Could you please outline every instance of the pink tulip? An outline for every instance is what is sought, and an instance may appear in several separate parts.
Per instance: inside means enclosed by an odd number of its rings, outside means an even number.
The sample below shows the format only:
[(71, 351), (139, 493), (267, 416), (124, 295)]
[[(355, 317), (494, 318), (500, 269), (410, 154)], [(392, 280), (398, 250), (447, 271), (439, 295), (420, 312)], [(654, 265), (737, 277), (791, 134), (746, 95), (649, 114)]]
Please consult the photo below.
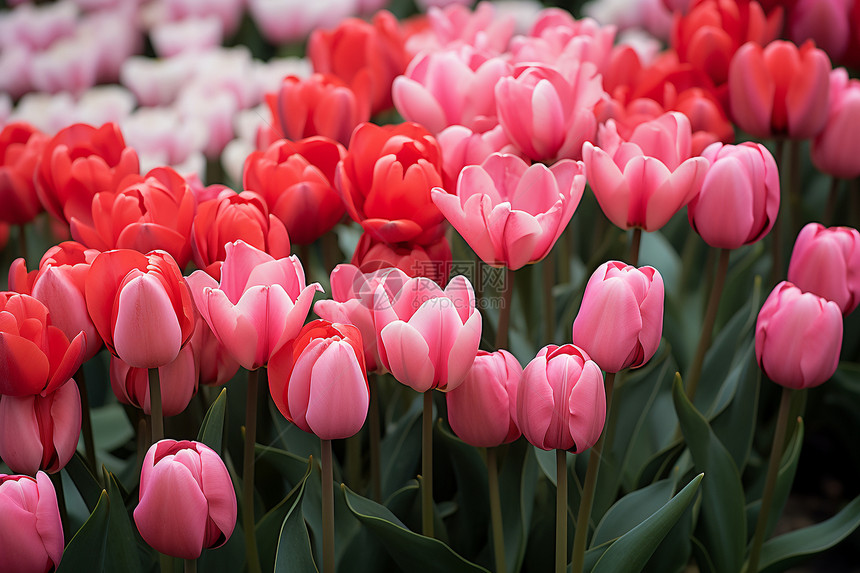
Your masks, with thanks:
[(517, 421), (523, 434), (530, 443), (544, 450), (556, 449), (569, 450), (580, 453), (596, 443), (603, 429), (606, 412), (606, 400), (602, 373), (598, 365), (580, 348), (570, 343), (562, 346), (550, 345), (543, 348), (524, 370), (517, 397)]
[(237, 515), (237, 502), (230, 475), (218, 454), (202, 443), (191, 441), (177, 441), (166, 439), (152, 445), (145, 456), (141, 472), (139, 503), (133, 514), (135, 523), (143, 539), (159, 552), (185, 559), (197, 559), (203, 549), (221, 546), (229, 539), (234, 529)]
[(811, 159), (816, 168), (835, 177), (850, 179), (860, 176), (860, 159), (855, 151), (860, 142), (860, 132), (855, 128), (860, 120), (860, 80), (849, 78), (847, 71), (843, 67), (832, 71), (830, 75), (830, 93), (827, 119), (823, 129), (814, 139), (811, 146)]
[(409, 275), (397, 268), (391, 267), (365, 272), (350, 264), (339, 264), (332, 272), (330, 278), (332, 293), (332, 300), (318, 300), (314, 306), (314, 312), (322, 318), (331, 322), (355, 325), (360, 331), (366, 367), (369, 372), (385, 372), (379, 357), (373, 312), (374, 294), (377, 286), (382, 286), (390, 301), (409, 279)]
[(477, 354), (482, 329), (481, 314), (475, 308), (474, 290), (468, 280), (462, 276), (457, 276), (450, 281), (444, 291), (434, 282), (426, 278), (415, 278), (408, 280), (392, 299), (382, 285), (377, 286), (374, 295), (374, 317), (381, 363), (400, 382), (419, 392), (425, 392), (434, 388), (444, 391), (453, 390), (463, 381)]
[(519, 154), (515, 147), (511, 144), (501, 125), (497, 125), (493, 129), (480, 133), (476, 133), (466, 127), (458, 125), (453, 125), (441, 131), (436, 137), (442, 153), (443, 187), (451, 189), (455, 188), (460, 171), (467, 165), (480, 165), (491, 153), (498, 152)]
[(794, 389), (802, 389), (817, 386), (828, 380), (837, 369), (842, 342), (843, 330), (842, 314), (837, 304), (812, 293), (805, 293), (789, 282), (783, 281), (775, 287), (760, 310), (756, 324), (755, 341), (756, 356), (759, 366), (773, 382)]
[[(184, 411), (197, 391), (198, 385), (198, 376), (194, 351), (191, 344), (187, 344), (180, 351), (175, 360), (167, 364), (158, 367), (158, 374), (161, 393), (163, 416), (174, 416)], [(113, 391), (119, 402), (139, 408), (147, 415), (151, 415), (150, 391), (148, 369), (131, 367), (120, 359), (112, 355), (110, 365), (110, 381)]]
[(16, 473), (35, 475), (39, 469), (55, 474), (66, 465), (75, 452), (81, 428), (81, 403), (77, 385), (71, 379), (54, 391), (46, 394), (19, 397), (7, 396), (0, 397), (0, 457)]
[(616, 373), (626, 368), (638, 368), (650, 359), (659, 347), (662, 334), (664, 299), (664, 285), (662, 277), (655, 268), (647, 266), (638, 268), (616, 261), (611, 261), (601, 265), (592, 275), (586, 286), (580, 310), (573, 324), (572, 339), (574, 344), (583, 349), (604, 371)]
[(639, 227), (647, 231), (654, 231), (664, 226), (674, 214), (690, 201), (698, 192), (708, 167), (708, 160), (701, 157), (691, 157), (691, 129), (689, 121), (682, 113), (668, 112), (655, 119), (639, 124), (627, 141), (621, 138), (612, 119), (599, 129), (596, 146), (587, 141), (583, 146), (583, 157), (589, 183), (605, 215), (617, 226), (623, 229)]
[(840, 60), (848, 48), (852, 34), (850, 18), (850, 14), (853, 2), (849, 0), (798, 0), (790, 5), (789, 14), (787, 25), (788, 38), (799, 45), (808, 40), (813, 40), (815, 45), (827, 53), (831, 59)]
[(478, 447), (493, 447), (516, 440), (521, 434), (516, 421), (517, 394), (523, 370), (516, 358), (504, 349), (492, 353), (479, 350), (472, 366), (461, 385), (446, 394), (449, 422), (455, 434), (468, 444)]
[(570, 160), (561, 160), (549, 168), (539, 163), (530, 166), (518, 156), (494, 153), (479, 166), (466, 166), (460, 174), (455, 196), (438, 187), (432, 190), (432, 199), (442, 213), (464, 238), (483, 261), (493, 266), (505, 266), (513, 270), (542, 259), (548, 254), (571, 219), (585, 188), (584, 165)]
[(762, 238), (771, 230), (779, 211), (780, 196), (779, 175), (774, 158), (764, 145), (751, 142), (745, 142), (739, 145), (711, 144), (702, 154), (711, 164), (704, 178), (700, 192), (688, 204), (688, 215), (691, 226), (707, 244), (715, 248), (734, 249), (756, 242)]
[(18, 573), (44, 573), (52, 570), (58, 566), (62, 557), (64, 546), (63, 530), (55, 490), (50, 478), (44, 472), (37, 472), (35, 479), (29, 476), (0, 474), (0, 513), (3, 517), (0, 521), (0, 570)]
[[(522, 22), (522, 18), (517, 18), (512, 14), (502, 12), (503, 4), (481, 1), (472, 10), (460, 4), (453, 4), (440, 8), (431, 6), (427, 11), (426, 21), (429, 28), (410, 34), (406, 44), (407, 51), (414, 54), (424, 51), (430, 52), (461, 45), (468, 45), (490, 54), (501, 54), (506, 51), (515, 27)], [(509, 12), (512, 6), (504, 6)]]
[(266, 364), (274, 353), (298, 334), (310, 309), (315, 291), (323, 291), (318, 282), (305, 286), (305, 275), (300, 261), (294, 256), (277, 259), (240, 240), (225, 245), (226, 257), (221, 269), (220, 283), (203, 271), (196, 271), (187, 279), (199, 311), (227, 352), (246, 369), (253, 370)]
[(333, 323), (323, 320), (316, 320), (305, 325), (295, 340), (285, 346), (273, 356), (269, 368), (269, 380), (272, 397), (280, 412), (303, 431), (313, 433), (323, 440), (343, 439), (355, 435), (362, 427), (367, 415), (369, 403), (369, 390), (359, 329), (353, 325)]
[(198, 314), (195, 323), (195, 330), (189, 344), (193, 350), (194, 358), (198, 371), (199, 383), (204, 385), (217, 386), (223, 385), (235, 375), (239, 367), (238, 363), (222, 346), (206, 321)]
[(848, 227), (833, 227), (827, 228), (818, 223), (809, 223), (800, 231), (793, 248), (788, 270), (788, 280), (804, 292), (810, 292), (837, 303), (844, 316), (850, 313), (860, 304), (860, 234), (856, 229)]

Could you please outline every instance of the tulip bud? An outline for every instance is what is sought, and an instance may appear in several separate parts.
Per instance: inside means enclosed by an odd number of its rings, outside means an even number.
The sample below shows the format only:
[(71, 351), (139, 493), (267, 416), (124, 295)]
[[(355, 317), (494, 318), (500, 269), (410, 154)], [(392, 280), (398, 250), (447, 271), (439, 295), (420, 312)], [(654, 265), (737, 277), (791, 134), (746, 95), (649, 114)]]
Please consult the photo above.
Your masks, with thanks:
[(412, 277), (424, 276), (441, 285), (447, 284), (452, 264), (452, 256), (449, 242), (444, 235), (434, 242), (425, 246), (409, 242), (392, 244), (377, 240), (370, 233), (363, 233), (360, 237), (350, 263), (365, 273), (395, 267)]
[(827, 120), (823, 129), (814, 139), (811, 146), (811, 159), (816, 168), (835, 177), (852, 179), (860, 175), (860, 161), (856, 152), (857, 147), (860, 143), (860, 134), (856, 128), (860, 118), (860, 80), (849, 78), (847, 71), (843, 67), (832, 71), (830, 75), (830, 91)]
[[(158, 367), (158, 375), (162, 399), (163, 416), (174, 416), (184, 411), (197, 391), (198, 385), (198, 374), (192, 344), (187, 344), (180, 351), (174, 361)], [(132, 367), (113, 355), (110, 362), (110, 381), (112, 389), (119, 402), (142, 409), (145, 414), (151, 415), (150, 391), (148, 369)]]
[(525, 368), (518, 392), (517, 405), (517, 421), (523, 434), (530, 443), (544, 450), (556, 449), (569, 450), (580, 453), (596, 443), (603, 429), (606, 413), (606, 399), (602, 373), (598, 365), (580, 348), (571, 344), (561, 346), (549, 345), (540, 350), (536, 357)]
[(148, 450), (141, 470), (139, 503), (133, 515), (138, 530), (145, 541), (159, 552), (185, 559), (197, 559), (203, 549), (218, 547), (224, 544), (232, 534), (237, 516), (237, 504), (232, 482), (224, 463), (215, 451), (202, 443), (191, 441), (177, 441), (166, 439), (153, 444)]
[(810, 292), (837, 303), (844, 315), (851, 313), (860, 302), (860, 234), (856, 229), (848, 227), (833, 227), (827, 228), (818, 223), (809, 223), (801, 230), (794, 245), (788, 270), (788, 280), (804, 292)]
[(47, 141), (48, 137), (29, 124), (22, 122), (13, 122), (0, 129), (0, 202), (4, 206), (0, 217), (0, 221), (12, 224), (26, 224), (44, 209), (37, 196), (33, 179), (39, 157)]
[(842, 342), (843, 328), (842, 317), (837, 304), (810, 293), (804, 293), (790, 282), (784, 281), (774, 288), (759, 312), (755, 331), (755, 347), (758, 364), (767, 376), (776, 383), (794, 389), (802, 389), (817, 386), (828, 380), (837, 369)]
[(37, 472), (35, 479), (28, 476), (0, 474), (0, 513), (3, 517), (0, 521), (0, 571), (22, 573), (42, 573), (55, 569), (59, 564), (64, 550), (64, 539), (62, 525), (55, 490), (49, 477), (44, 472)]

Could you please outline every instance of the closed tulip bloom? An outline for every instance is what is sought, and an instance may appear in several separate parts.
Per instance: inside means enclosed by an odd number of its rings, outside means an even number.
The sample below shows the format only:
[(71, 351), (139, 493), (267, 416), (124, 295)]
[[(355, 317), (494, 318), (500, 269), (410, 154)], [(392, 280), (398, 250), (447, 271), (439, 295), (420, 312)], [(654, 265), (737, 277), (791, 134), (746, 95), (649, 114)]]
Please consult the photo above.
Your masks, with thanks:
[(265, 365), (276, 351), (298, 335), (310, 309), (315, 291), (323, 291), (317, 282), (306, 286), (304, 271), (298, 258), (294, 256), (278, 259), (240, 240), (226, 245), (226, 257), (221, 269), (220, 283), (203, 271), (196, 271), (187, 279), (199, 312), (209, 325), (224, 348), (240, 365), (250, 371)]
[(860, 304), (860, 234), (856, 229), (848, 227), (825, 227), (818, 223), (809, 223), (800, 231), (793, 248), (788, 270), (788, 280), (804, 292), (810, 292), (837, 303), (844, 316), (850, 313)]
[(811, 146), (811, 156), (813, 164), (820, 170), (835, 177), (850, 179), (860, 176), (860, 160), (854, 151), (860, 143), (860, 134), (855, 127), (860, 119), (860, 80), (849, 78), (847, 71), (843, 67), (832, 71), (830, 75), (830, 95), (827, 118), (824, 128), (814, 139)]
[(485, 263), (495, 266), (505, 266), (513, 270), (542, 259), (548, 254), (569, 222), (582, 196), (585, 185), (584, 165), (570, 160), (560, 160), (548, 168), (539, 162), (531, 166), (515, 155), (493, 153), (479, 166), (468, 166), (463, 169), (457, 183), (456, 195), (450, 194), (439, 188), (433, 188), (432, 198), (443, 214)]
[(194, 330), (194, 307), (188, 288), (176, 263), (170, 255), (162, 251), (154, 251), (145, 255), (133, 250), (115, 250), (99, 254), (92, 263), (86, 289), (87, 307), (94, 324), (110, 352), (131, 366), (141, 368), (156, 368), (174, 361), (182, 348), (189, 340)]
[(376, 239), (368, 233), (363, 233), (360, 238), (350, 262), (363, 272), (367, 273), (392, 267), (396, 267), (411, 277), (427, 277), (441, 285), (447, 284), (452, 265), (452, 255), (450, 245), (447, 239), (444, 235), (434, 242), (426, 245), (421, 245), (410, 242), (398, 243), (387, 243)]
[(407, 281), (392, 300), (381, 285), (377, 287), (374, 296), (374, 316), (380, 359), (383, 365), (400, 382), (421, 393), (435, 388), (444, 391), (452, 390), (462, 383), (477, 354), (482, 328), (481, 314), (475, 308), (474, 290), (468, 280), (461, 275), (452, 279), (444, 290), (428, 278), (414, 278)]
[(195, 330), (189, 344), (193, 350), (194, 358), (198, 372), (199, 384), (213, 386), (220, 386), (231, 380), (238, 370), (239, 364), (223, 347), (206, 321), (198, 314), (195, 323)]
[(501, 125), (495, 127), (482, 133), (477, 133), (463, 126), (453, 125), (441, 131), (436, 137), (442, 152), (443, 187), (447, 189), (454, 189), (461, 170), (468, 165), (480, 165), (491, 153), (499, 152), (519, 154), (508, 138)]
[(816, 46), (820, 48), (828, 54), (832, 60), (841, 61), (848, 48), (852, 33), (849, 15), (853, 4), (852, 0), (798, 0), (790, 5), (788, 21), (786, 25), (788, 38), (799, 45), (807, 40), (813, 40)]
[(33, 179), (37, 164), (48, 138), (34, 127), (24, 122), (14, 122), (6, 125), (0, 132), (0, 202), (3, 206), (0, 216), (0, 221), (18, 225), (27, 223), (44, 209), (37, 196)]
[(610, 261), (601, 265), (592, 275), (586, 286), (580, 310), (573, 324), (572, 337), (573, 343), (586, 351), (592, 360), (607, 372), (616, 373), (626, 368), (639, 368), (649, 360), (659, 347), (662, 333), (664, 302), (664, 285), (662, 277), (655, 268), (647, 266), (638, 268), (616, 261)]
[(333, 323), (323, 320), (316, 320), (305, 325), (295, 340), (274, 355), (269, 366), (269, 378), (272, 397), (280, 412), (303, 431), (312, 433), (324, 440), (343, 439), (354, 435), (361, 429), (367, 415), (369, 400), (369, 390), (359, 329), (353, 325)]
[(517, 424), (516, 412), (517, 396), (523, 369), (515, 357), (505, 350), (500, 350), (492, 353), (479, 350), (472, 366), (461, 385), (446, 394), (449, 423), (455, 434), (468, 444), (478, 447), (493, 447), (516, 440), (521, 434)]
[(701, 155), (711, 162), (699, 192), (688, 205), (688, 218), (693, 229), (712, 247), (726, 249), (735, 249), (758, 241), (770, 231), (778, 215), (780, 199), (779, 175), (775, 159), (763, 145), (751, 142), (745, 142), (738, 145), (711, 144)]
[(590, 359), (587, 353), (575, 345), (567, 344), (562, 346), (549, 345), (541, 349), (535, 358), (524, 369), (518, 392), (517, 405), (517, 421), (524, 436), (533, 445), (544, 450), (559, 449), (580, 453), (594, 445), (599, 438), (604, 426), (606, 411), (606, 400), (602, 373), (598, 365)]
[(812, 293), (804, 293), (790, 282), (784, 281), (776, 286), (767, 299), (758, 314), (755, 335), (756, 358), (760, 367), (773, 382), (794, 389), (803, 389), (821, 385), (833, 375), (838, 365), (843, 333), (843, 319), (838, 305)]
[(159, 552), (185, 559), (197, 559), (204, 549), (219, 547), (229, 539), (234, 529), (237, 515), (237, 502), (230, 475), (222, 459), (209, 447), (199, 442), (164, 439), (152, 445), (145, 456), (141, 471), (139, 504), (133, 512), (134, 521), (144, 541)]
[(746, 43), (737, 51), (730, 64), (728, 84), (731, 114), (739, 127), (754, 136), (762, 138), (777, 136), (787, 136), (794, 139), (804, 139), (816, 136), (823, 128), (827, 120), (829, 89), (828, 76), (832, 70), (828, 55), (808, 41), (798, 48), (793, 42), (775, 40), (765, 47), (753, 42)]
[(647, 231), (654, 231), (664, 226), (678, 210), (690, 202), (699, 190), (709, 164), (707, 158), (691, 157), (691, 129), (689, 121), (682, 113), (668, 112), (655, 119), (639, 124), (627, 141), (619, 135), (614, 121), (610, 120), (598, 130), (598, 147), (587, 141), (583, 146), (583, 155), (588, 181), (605, 215), (617, 226), (623, 229), (639, 227)]
[(19, 573), (47, 573), (58, 566), (62, 557), (64, 546), (63, 530), (55, 490), (50, 478), (44, 472), (37, 472), (35, 479), (29, 476), (0, 474), (0, 513), (3, 517), (0, 521), (0, 570)]
[(3, 291), (0, 295), (0, 395), (23, 396), (50, 393), (70, 379), (82, 363), (86, 347), (86, 335), (81, 332), (70, 342), (60, 329), (52, 325), (48, 309), (44, 304), (31, 296)]
[[(194, 351), (191, 344), (186, 344), (172, 362), (158, 367), (158, 376), (160, 384), (163, 416), (174, 416), (184, 411), (197, 391), (198, 385), (198, 374)], [(110, 364), (110, 385), (119, 402), (139, 408), (147, 415), (151, 415), (150, 391), (148, 369), (132, 367), (113, 355)]]

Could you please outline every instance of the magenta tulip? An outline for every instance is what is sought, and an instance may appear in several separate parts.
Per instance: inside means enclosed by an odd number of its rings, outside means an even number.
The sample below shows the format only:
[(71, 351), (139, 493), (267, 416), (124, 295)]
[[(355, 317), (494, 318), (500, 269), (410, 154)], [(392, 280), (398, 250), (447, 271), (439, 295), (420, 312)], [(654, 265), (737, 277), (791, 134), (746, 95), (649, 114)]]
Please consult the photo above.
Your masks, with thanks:
[(44, 472), (37, 472), (35, 479), (29, 476), (0, 474), (0, 566), (0, 571), (20, 573), (45, 573), (54, 569), (58, 566), (62, 557), (64, 546), (63, 530), (55, 490), (50, 478)]
[(791, 256), (788, 272), (788, 280), (804, 292), (810, 292), (837, 303), (844, 315), (850, 314), (860, 303), (860, 234), (856, 229), (848, 227), (833, 227), (827, 228), (818, 223), (809, 223), (802, 229), (797, 238)]

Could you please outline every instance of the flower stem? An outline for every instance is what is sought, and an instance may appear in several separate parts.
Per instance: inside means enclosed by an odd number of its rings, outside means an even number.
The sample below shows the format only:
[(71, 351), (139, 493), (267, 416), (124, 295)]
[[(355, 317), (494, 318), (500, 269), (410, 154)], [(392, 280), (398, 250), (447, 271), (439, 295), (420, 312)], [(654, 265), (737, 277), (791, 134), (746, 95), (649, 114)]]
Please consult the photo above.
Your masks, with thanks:
[(556, 283), (555, 272), (555, 263), (556, 256), (555, 251), (551, 251), (549, 255), (544, 260), (542, 264), (543, 268), (543, 275), (542, 279), (543, 287), (543, 295), (545, 327), (544, 336), (546, 342), (549, 343), (554, 340), (556, 327), (554, 299), (552, 289)]
[(831, 184), (827, 202), (822, 222), (826, 226), (832, 226), (836, 210), (836, 206), (838, 201), (840, 179), (835, 176), (831, 178)]
[(197, 559), (186, 559), (184, 565), (184, 569), (185, 573), (197, 573)]
[(556, 540), (555, 573), (565, 573), (567, 562), (567, 471), (566, 450), (556, 449), (557, 480), (556, 519)]
[(434, 536), (432, 461), (432, 425), (433, 421), (432, 414), (433, 401), (432, 390), (424, 391), (423, 400), (422, 439), (422, 476), (423, 480), (422, 495), (422, 531), (424, 536), (430, 537)]
[(721, 248), (719, 258), (718, 267), (709, 299), (702, 330), (687, 380), (686, 393), (691, 402), (694, 399), (701, 374), (705, 355), (710, 345), (712, 334), (729, 264), (730, 250)]
[(506, 573), (505, 553), (502, 516), (499, 489), (497, 454), (497, 448), (491, 446), (487, 451), (489, 497), (491, 516), (493, 543), (497, 573)]
[(24, 259), (26, 264), (27, 259), (28, 247), (27, 243), (26, 230), (26, 224), (21, 224), (19, 227), (19, 244), (20, 256)]
[(65, 540), (70, 540), (70, 534), (68, 520), (68, 516), (61, 473), (60, 471), (49, 475), (55, 490), (61, 520), (61, 524)]
[(502, 294), (502, 304), (499, 313), (499, 319), (495, 343), (496, 349), (506, 348), (508, 345), (508, 335), (513, 292), (514, 286), (514, 271), (506, 267), (505, 272), (505, 279)]
[(81, 429), (83, 436), (86, 458), (91, 470), (95, 473), (97, 467), (93, 433), (89, 406), (88, 393), (83, 367), (82, 365), (77, 371), (74, 377), (76, 383), (78, 387), (81, 401), (82, 421)]
[(151, 443), (154, 444), (164, 438), (162, 404), (162, 400), (158, 368), (150, 368), (148, 371), (149, 379), (151, 422)]
[(254, 503), (254, 473), (258, 380), (258, 370), (253, 370), (248, 373), (244, 454), (243, 463), (243, 524), (246, 546), (246, 557), (249, 573), (260, 573), (261, 569), (258, 554), (255, 530)]
[(792, 389), (783, 387), (768, 469), (762, 500), (747, 567), (747, 573), (757, 573), (761, 549), (763, 544), (768, 522), (768, 516), (771, 506), (784, 445), (791, 403)]
[(633, 266), (638, 266), (639, 255), (642, 233), (642, 229), (636, 226), (633, 230), (631, 241), (629, 256), (629, 264)]
[(334, 547), (335, 543), (334, 534), (334, 504), (332, 459), (331, 440), (321, 440), (322, 489), (323, 554), (323, 573), (334, 573), (335, 569)]
[(370, 470), (373, 499), (379, 503), (382, 501), (381, 480), (381, 463), (380, 446), (381, 432), (380, 415), (379, 394), (380, 390), (381, 376), (377, 374), (373, 377), (373, 381), (370, 385), (369, 437), (370, 447), (370, 462), (371, 466)]

